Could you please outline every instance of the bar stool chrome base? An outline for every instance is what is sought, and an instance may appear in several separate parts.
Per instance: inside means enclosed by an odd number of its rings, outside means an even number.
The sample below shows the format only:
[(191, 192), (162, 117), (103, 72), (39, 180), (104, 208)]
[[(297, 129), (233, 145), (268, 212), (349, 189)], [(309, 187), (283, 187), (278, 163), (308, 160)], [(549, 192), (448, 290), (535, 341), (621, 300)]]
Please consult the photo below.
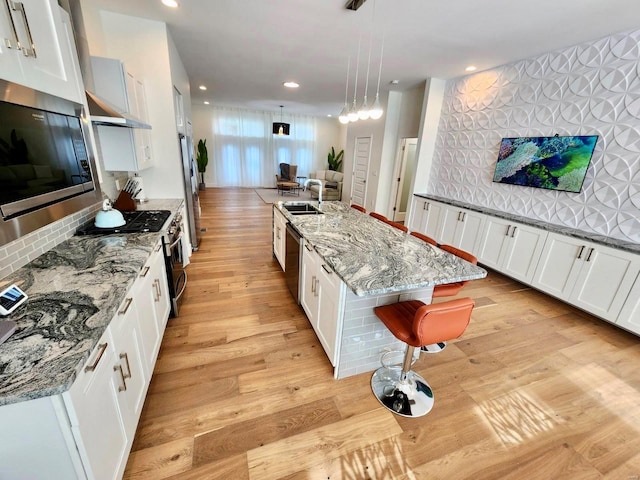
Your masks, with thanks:
[(428, 345), (420, 347), (421, 352), (430, 353), (438, 353), (440, 352), (446, 348), (447, 344), (446, 342), (439, 342), (437, 343)]
[(407, 372), (405, 380), (401, 380), (402, 370), (398, 367), (379, 367), (372, 376), (371, 383), (372, 391), (380, 403), (393, 413), (410, 418), (423, 416), (430, 412), (434, 403), (433, 393), (428, 383), (419, 375), (411, 370)]

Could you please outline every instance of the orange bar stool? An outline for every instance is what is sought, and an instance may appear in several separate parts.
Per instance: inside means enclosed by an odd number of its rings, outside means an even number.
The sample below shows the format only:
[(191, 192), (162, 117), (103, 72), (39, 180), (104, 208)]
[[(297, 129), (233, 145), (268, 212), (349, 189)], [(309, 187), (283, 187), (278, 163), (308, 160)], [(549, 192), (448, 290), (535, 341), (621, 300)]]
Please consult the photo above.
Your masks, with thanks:
[(363, 207), (359, 205), (355, 204), (351, 204), (351, 208), (352, 208), (359, 211), (363, 213), (366, 213), (366, 209)]
[(425, 345), (452, 340), (461, 336), (469, 324), (474, 304), (474, 300), (468, 297), (440, 303), (427, 305), (418, 300), (404, 301), (374, 308), (374, 313), (382, 321), (395, 337), (407, 344), (406, 350), (402, 367), (382, 366), (374, 372), (371, 381), (372, 391), (381, 404), (393, 413), (407, 417), (418, 417), (426, 415), (432, 409), (434, 402), (433, 392), (427, 381), (411, 369), (412, 360), (415, 349)]
[[(469, 281), (461, 281), (448, 284), (436, 285), (431, 298), (438, 298), (456, 296)], [(465, 251), (453, 246), (447, 244), (438, 246), (443, 250), (455, 255), (477, 266), (477, 258), (473, 255)], [(446, 342), (438, 342), (438, 343), (422, 346), (420, 351), (428, 353), (438, 353), (446, 347)]]
[(386, 223), (387, 222), (387, 218), (383, 215), (376, 212), (370, 212), (369, 214), (370, 216)]
[(414, 231), (413, 231), (409, 234), (424, 241), (432, 245), (437, 246), (438, 246), (438, 244), (436, 240), (428, 236), (418, 232)]
[(408, 232), (408, 228), (404, 225), (387, 219), (385, 222), (386, 223), (393, 227), (402, 231), (406, 233)]

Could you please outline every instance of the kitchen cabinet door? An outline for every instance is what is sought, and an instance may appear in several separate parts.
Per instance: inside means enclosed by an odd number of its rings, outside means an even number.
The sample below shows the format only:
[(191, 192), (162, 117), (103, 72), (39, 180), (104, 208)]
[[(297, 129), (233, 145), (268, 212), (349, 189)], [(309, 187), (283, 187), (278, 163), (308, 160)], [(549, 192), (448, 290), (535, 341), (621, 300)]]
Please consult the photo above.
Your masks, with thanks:
[(499, 271), (502, 263), (502, 256), (505, 249), (505, 244), (508, 242), (510, 230), (510, 222), (502, 219), (489, 217), (486, 221), (483, 233), (480, 240), (476, 255), (480, 263)]
[(624, 305), (617, 319), (616, 324), (640, 336), (640, 274), (636, 279), (633, 286), (628, 295)]
[(278, 209), (274, 205), (273, 210), (273, 252), (283, 271), (285, 271), (286, 239), (286, 219)]
[(510, 233), (504, 242), (504, 247), (501, 253), (500, 266), (502, 272), (516, 279), (527, 283), (531, 283), (543, 249), (545, 244), (548, 232), (540, 229), (512, 222), (510, 224)]
[(310, 244), (305, 242), (303, 249), (301, 270), (300, 274), (301, 288), (301, 304), (312, 326), (316, 323), (318, 311), (317, 281), (318, 267), (320, 261), (318, 255)]
[(445, 205), (420, 197), (414, 196), (411, 214), (411, 219), (408, 225), (409, 231), (416, 231), (432, 237), (438, 241), (438, 228), (440, 220), (440, 215)]
[(474, 255), (477, 253), (479, 244), (485, 221), (485, 215), (480, 213), (466, 210), (461, 210), (460, 215), (460, 219), (457, 223), (453, 244), (455, 246)]
[(581, 265), (580, 261), (583, 257), (585, 248), (584, 241), (571, 237), (567, 237), (554, 233), (549, 233), (534, 275), (533, 286), (564, 300), (568, 300), (575, 283)]
[(14, 83), (25, 84), (24, 75), (22, 70), (21, 59), (22, 52), (18, 50), (18, 42), (17, 33), (13, 13), (5, 1), (0, 2), (0, 78)]
[(318, 299), (318, 312), (315, 321), (314, 330), (328, 357), (333, 366), (337, 365), (339, 346), (339, 340), (341, 336), (341, 323), (346, 287), (337, 275), (321, 259), (318, 264), (316, 288), (316, 295)]
[(118, 384), (113, 376), (115, 359), (115, 351), (109, 330), (107, 330), (92, 353), (70, 389), (62, 395), (68, 414), (72, 432), (86, 472), (89, 478), (100, 480), (111, 480), (117, 478), (117, 473), (126, 459), (129, 449), (125, 421), (121, 414), (118, 396)]
[(434, 238), (441, 244), (445, 244), (454, 245), (455, 242), (456, 230), (459, 224), (461, 216), (461, 210), (452, 206), (442, 205), (439, 217), (439, 225)]
[(164, 254), (161, 243), (156, 248), (152, 258), (151, 269), (151, 274), (155, 285), (154, 289), (157, 289), (157, 297), (154, 295), (154, 311), (159, 334), (158, 346), (156, 350), (156, 357), (170, 313), (170, 307), (171, 309), (169, 294), (167, 275), (166, 271)]
[(640, 270), (640, 260), (637, 256), (627, 252), (600, 245), (585, 243), (586, 247), (581, 258), (581, 266), (569, 299), (573, 304), (605, 319), (612, 321), (616, 320)]
[[(66, 34), (62, 19), (62, 10), (59, 6), (57, 0), (21, 0), (22, 10), (13, 10), (12, 14), (20, 43), (29, 50), (27, 55), (20, 55), (20, 61), (24, 79), (21, 83), (32, 88), (79, 103), (83, 103), (84, 90), (78, 91), (73, 70), (73, 56), (77, 56), (75, 49), (71, 49), (65, 38)], [(18, 5), (17, 1), (12, 5)]]

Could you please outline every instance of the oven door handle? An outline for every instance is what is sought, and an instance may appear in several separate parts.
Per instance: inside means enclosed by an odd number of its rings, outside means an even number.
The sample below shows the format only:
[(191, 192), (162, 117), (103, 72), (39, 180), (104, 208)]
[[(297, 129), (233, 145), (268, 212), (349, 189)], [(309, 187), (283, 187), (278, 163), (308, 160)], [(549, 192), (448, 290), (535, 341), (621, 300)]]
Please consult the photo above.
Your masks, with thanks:
[(187, 285), (187, 275), (186, 271), (182, 271), (182, 272), (179, 276), (176, 282), (176, 287), (182, 283), (182, 286), (180, 290), (176, 295), (175, 299), (177, 300), (181, 297), (185, 290)]

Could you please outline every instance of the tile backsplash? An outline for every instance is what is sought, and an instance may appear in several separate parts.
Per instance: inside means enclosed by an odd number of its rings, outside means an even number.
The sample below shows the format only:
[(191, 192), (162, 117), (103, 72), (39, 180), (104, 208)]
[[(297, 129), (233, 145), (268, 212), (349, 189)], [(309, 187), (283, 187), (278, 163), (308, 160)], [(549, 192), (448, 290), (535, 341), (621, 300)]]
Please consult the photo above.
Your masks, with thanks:
[(19, 239), (0, 247), (0, 279), (12, 273), (39, 256), (73, 236), (78, 227), (94, 218), (101, 205), (96, 204), (35, 231), (23, 236)]

